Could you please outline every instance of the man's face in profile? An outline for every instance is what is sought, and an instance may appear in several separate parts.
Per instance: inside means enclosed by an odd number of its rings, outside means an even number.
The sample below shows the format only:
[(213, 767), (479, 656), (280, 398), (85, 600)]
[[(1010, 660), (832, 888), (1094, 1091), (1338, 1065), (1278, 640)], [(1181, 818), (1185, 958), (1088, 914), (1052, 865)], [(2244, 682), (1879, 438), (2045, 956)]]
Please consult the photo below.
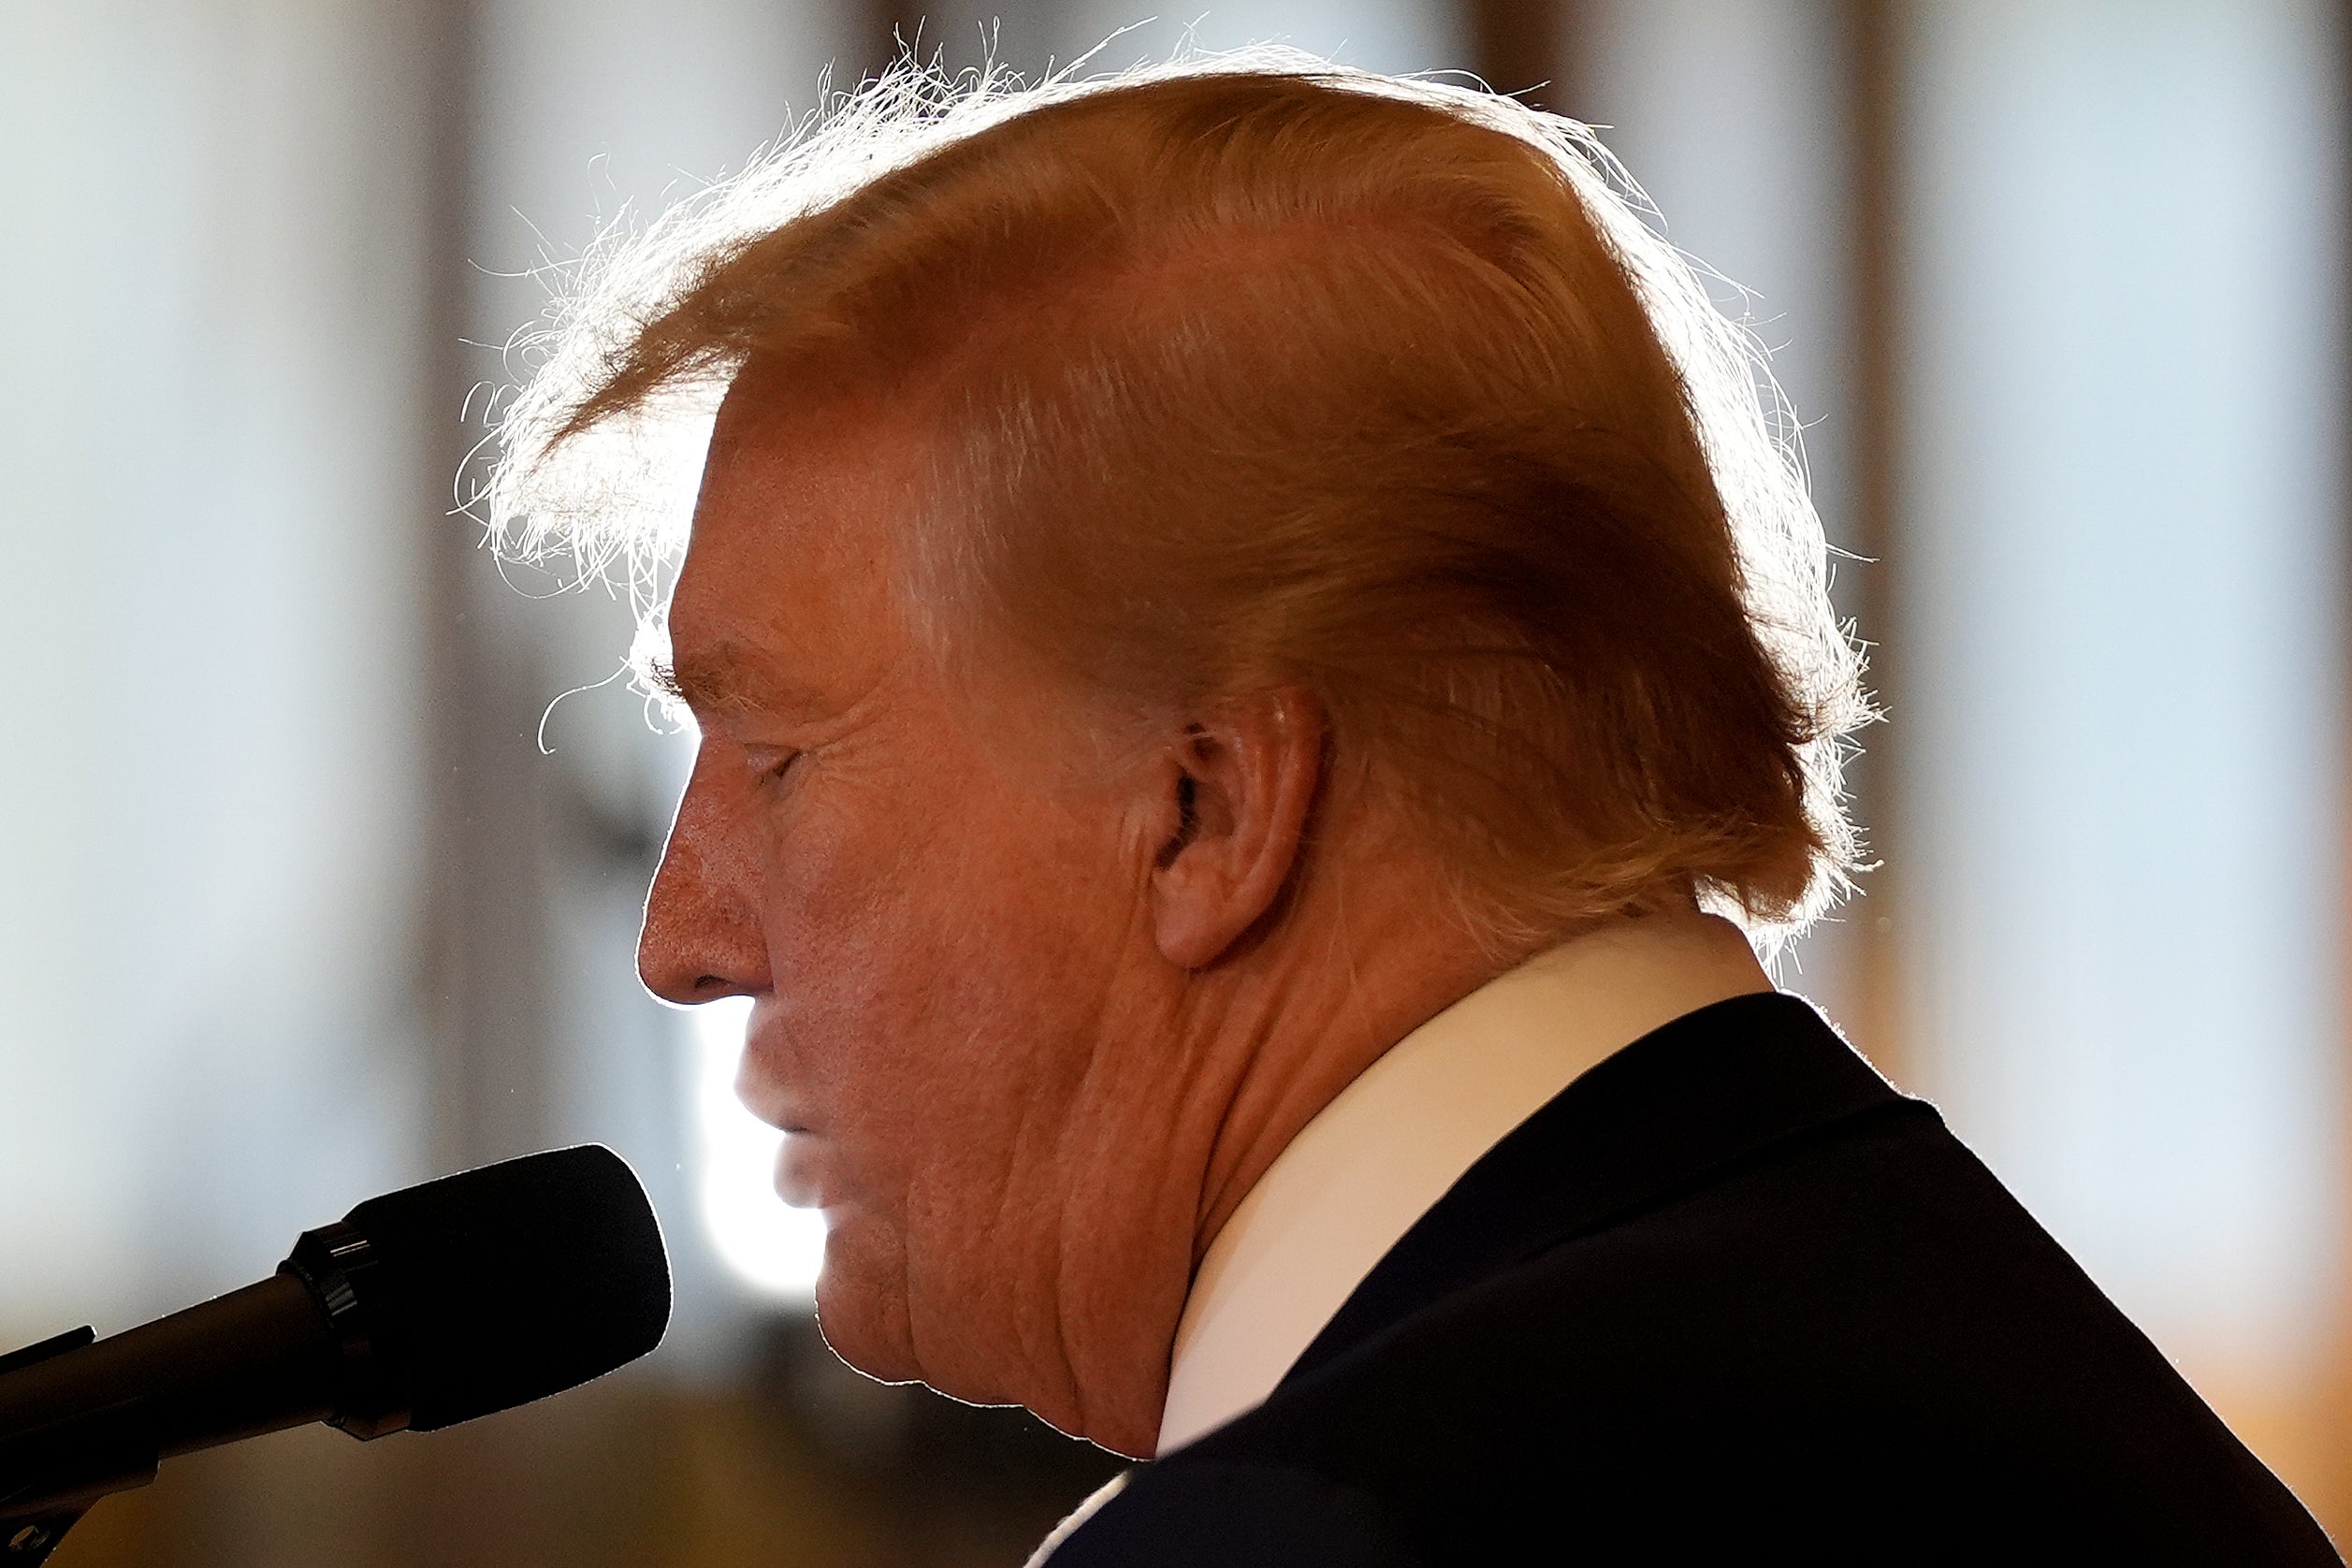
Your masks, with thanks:
[(1155, 972), (1142, 911), (1154, 846), (1154, 794), (1116, 770), (1076, 776), (1050, 754), (1082, 716), (1069, 702), (992, 703), (988, 735), (917, 640), (903, 596), (896, 514), (915, 443), (871, 412), (776, 417), (739, 395), (723, 410), (670, 617), (675, 682), (702, 731), (696, 763), (648, 907), (639, 965), (649, 988), (681, 1005), (743, 993), (754, 999), (739, 1092), (757, 1115), (788, 1132), (778, 1183), (789, 1201), (822, 1208), (830, 1229), (819, 1306), (828, 1338), (851, 1363), (883, 1377), (918, 1376), (967, 1399), (1019, 1399), (1067, 1428), (1083, 1424), (1069, 1368), (1103, 1359), (1157, 1364), (1185, 1282), (1180, 1266), (1139, 1313), (1132, 1259), (1188, 1256), (1198, 1190), (1158, 1181), (1175, 1116), (1154, 1042), (1169, 982)]

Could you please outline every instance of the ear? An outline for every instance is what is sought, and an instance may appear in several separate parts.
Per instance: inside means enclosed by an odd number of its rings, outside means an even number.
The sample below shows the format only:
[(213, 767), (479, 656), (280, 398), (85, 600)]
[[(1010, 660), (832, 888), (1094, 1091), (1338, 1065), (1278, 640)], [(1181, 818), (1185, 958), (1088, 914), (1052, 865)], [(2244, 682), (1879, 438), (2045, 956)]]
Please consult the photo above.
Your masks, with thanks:
[(1172, 751), (1164, 775), (1160, 847), (1152, 878), (1151, 908), (1157, 946), (1169, 962), (1189, 969), (1204, 968), (1227, 951), (1274, 906), (1299, 862), (1314, 801), (1322, 781), (1326, 724), (1319, 705), (1299, 690), (1285, 690), (1230, 700), (1196, 718)]

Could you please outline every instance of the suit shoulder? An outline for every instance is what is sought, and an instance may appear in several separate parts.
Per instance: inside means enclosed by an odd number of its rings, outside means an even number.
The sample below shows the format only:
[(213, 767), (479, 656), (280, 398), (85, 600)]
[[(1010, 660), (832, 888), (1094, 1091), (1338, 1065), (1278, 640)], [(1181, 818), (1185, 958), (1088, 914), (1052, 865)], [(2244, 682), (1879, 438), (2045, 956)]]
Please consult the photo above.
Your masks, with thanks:
[(2338, 1562), (2311, 1518), (1968, 1154), (1928, 1118), (1879, 1119), (1796, 1147), (1539, 1252), (1411, 1315), (1280, 1389), (1266, 1405), (1153, 1468), (1171, 1489), (1195, 1467), (1267, 1465), (1307, 1473), (1372, 1499), (1414, 1551), (1503, 1550), (1515, 1532), (1567, 1527), (1595, 1561), (1686, 1561), (1806, 1539), (1821, 1561), (2041, 1559), (2057, 1550), (2153, 1562)]

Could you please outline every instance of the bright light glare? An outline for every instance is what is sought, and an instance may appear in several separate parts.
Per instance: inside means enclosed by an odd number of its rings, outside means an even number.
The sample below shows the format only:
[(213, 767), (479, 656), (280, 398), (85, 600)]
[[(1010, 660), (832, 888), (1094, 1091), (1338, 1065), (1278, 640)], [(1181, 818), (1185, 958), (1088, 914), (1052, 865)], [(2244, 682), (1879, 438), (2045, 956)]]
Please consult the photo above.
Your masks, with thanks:
[(698, 1007), (690, 1015), (697, 1061), (694, 1104), (698, 1204), (705, 1231), (721, 1260), (744, 1285), (759, 1295), (778, 1300), (809, 1301), (823, 1259), (824, 1227), (819, 1212), (785, 1207), (774, 1190), (774, 1172), (782, 1135), (756, 1120), (734, 1096), (733, 1086), (744, 1040), (749, 999), (733, 998)]

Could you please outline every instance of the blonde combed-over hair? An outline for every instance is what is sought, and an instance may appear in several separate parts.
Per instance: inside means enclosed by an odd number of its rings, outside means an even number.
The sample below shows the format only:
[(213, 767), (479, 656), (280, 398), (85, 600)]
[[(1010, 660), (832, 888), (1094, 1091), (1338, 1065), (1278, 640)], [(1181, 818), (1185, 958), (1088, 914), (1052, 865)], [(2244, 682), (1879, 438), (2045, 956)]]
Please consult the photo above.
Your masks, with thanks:
[(502, 543), (527, 553), (561, 545), (646, 586), (677, 552), (699, 442), (680, 439), (748, 367), (779, 398), (817, 403), (854, 386), (922, 410), (936, 440), (929, 493), (909, 519), (916, 594), (955, 640), (1007, 636), (1074, 680), (1148, 703), (1281, 682), (1312, 689), (1331, 717), (1333, 762), (1392, 788), (1458, 874), (1459, 904), (1506, 944), (1696, 896), (1773, 944), (1837, 897), (1857, 858), (1839, 788), (1845, 736), (1868, 717), (1855, 646), (1829, 609), (1825, 552), (1784, 410), (1750, 334), (1717, 311), (1691, 265), (1645, 222), (1640, 196), (1583, 126), (1463, 86), (1368, 75), (1286, 51), (1259, 51), (1031, 86), (936, 77), (910, 64), (851, 94), (742, 174), (590, 256), (535, 351), (537, 372), (503, 415), (487, 510)]

